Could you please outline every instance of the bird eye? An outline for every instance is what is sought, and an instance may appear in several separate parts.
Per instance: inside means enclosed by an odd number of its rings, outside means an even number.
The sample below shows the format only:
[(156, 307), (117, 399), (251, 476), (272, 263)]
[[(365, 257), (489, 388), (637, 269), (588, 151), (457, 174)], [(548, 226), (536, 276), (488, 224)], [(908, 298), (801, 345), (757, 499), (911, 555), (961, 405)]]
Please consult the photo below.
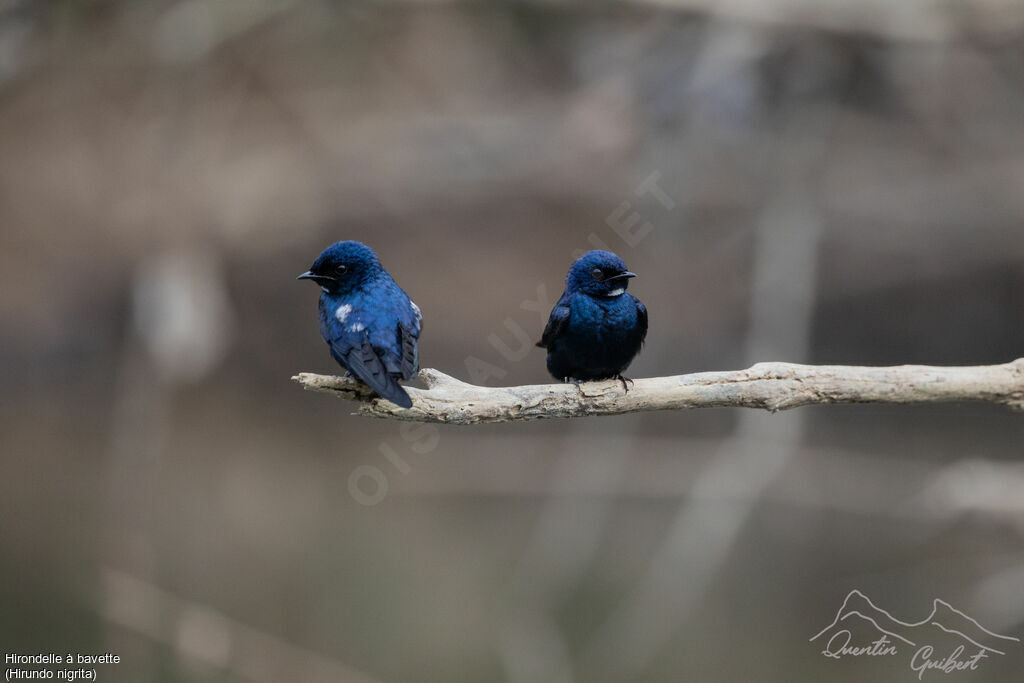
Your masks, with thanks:
[(600, 281), (604, 279), (604, 274), (601, 268), (596, 267), (591, 270), (591, 274), (593, 278)]
[(344, 275), (348, 270), (348, 266), (345, 264), (340, 264), (335, 270), (335, 272), (339, 275)]

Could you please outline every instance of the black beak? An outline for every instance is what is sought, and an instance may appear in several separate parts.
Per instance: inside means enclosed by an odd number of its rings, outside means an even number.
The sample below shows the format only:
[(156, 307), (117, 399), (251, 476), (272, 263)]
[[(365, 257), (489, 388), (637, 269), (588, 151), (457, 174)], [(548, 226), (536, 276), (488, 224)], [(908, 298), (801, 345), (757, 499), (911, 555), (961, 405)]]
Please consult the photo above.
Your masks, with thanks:
[(608, 278), (608, 280), (612, 280), (627, 279), (633, 278), (637, 276), (636, 274), (629, 271), (624, 272), (620, 273)]
[(326, 286), (332, 282), (336, 282), (336, 278), (329, 276), (315, 274), (311, 271), (307, 271), (296, 278), (297, 279), (309, 279), (314, 281), (321, 286)]

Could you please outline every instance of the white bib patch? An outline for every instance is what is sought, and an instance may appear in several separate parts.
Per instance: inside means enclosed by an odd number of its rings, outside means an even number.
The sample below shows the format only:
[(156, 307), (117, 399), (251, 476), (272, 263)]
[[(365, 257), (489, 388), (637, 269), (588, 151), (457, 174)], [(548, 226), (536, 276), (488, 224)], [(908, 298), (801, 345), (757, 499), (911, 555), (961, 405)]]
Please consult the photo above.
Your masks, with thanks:
[(345, 304), (338, 307), (335, 314), (336, 319), (343, 324), (352, 310), (352, 306), (349, 304)]
[(607, 296), (611, 298), (620, 296), (626, 292), (625, 288), (618, 288), (609, 292)]

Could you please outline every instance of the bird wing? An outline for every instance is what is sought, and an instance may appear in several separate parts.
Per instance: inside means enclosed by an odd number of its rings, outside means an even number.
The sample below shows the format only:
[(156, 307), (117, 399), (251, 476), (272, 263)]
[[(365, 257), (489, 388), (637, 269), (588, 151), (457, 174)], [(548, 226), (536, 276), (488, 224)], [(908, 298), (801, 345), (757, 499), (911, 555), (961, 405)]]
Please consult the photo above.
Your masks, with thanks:
[(362, 337), (354, 339), (349, 335), (343, 334), (329, 341), (331, 352), (337, 361), (347, 368), (357, 377), (368, 385), (380, 396), (404, 408), (410, 408), (412, 404), (411, 398), (388, 371), (382, 358), (386, 351), (373, 346), (370, 341), (369, 336), (364, 333)]
[(540, 341), (537, 346), (543, 348), (549, 347), (553, 340), (562, 335), (570, 318), (571, 310), (568, 304), (568, 300), (563, 296), (555, 306), (550, 315)]
[(636, 300), (637, 314), (638, 315), (637, 320), (638, 327), (640, 334), (640, 343), (643, 344), (645, 340), (648, 328), (648, 312), (644, 304), (638, 300)]
[(403, 379), (410, 380), (417, 374), (419, 368), (418, 359), (418, 345), (419, 329), (411, 329), (405, 325), (400, 323), (399, 326), (399, 334), (401, 342), (401, 349), (400, 372)]
[(396, 372), (405, 380), (413, 379), (419, 371), (418, 352), (418, 342), (422, 328), (422, 315), (418, 306), (405, 295), (407, 309), (401, 317), (398, 325), (397, 336), (398, 343), (394, 353), (389, 355), (386, 361), (389, 371)]

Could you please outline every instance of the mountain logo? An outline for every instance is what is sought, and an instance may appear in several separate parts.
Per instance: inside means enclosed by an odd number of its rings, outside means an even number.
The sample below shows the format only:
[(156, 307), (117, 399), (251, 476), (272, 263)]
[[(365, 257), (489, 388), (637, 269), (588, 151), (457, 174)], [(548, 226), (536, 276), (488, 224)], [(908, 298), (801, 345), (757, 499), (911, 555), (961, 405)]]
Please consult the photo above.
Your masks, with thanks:
[(908, 657), (910, 667), (922, 681), (926, 672), (951, 674), (960, 671), (977, 670), (985, 659), (995, 656), (1005, 656), (1013, 651), (1020, 651), (1020, 638), (995, 633), (943, 600), (934, 599), (931, 613), (919, 622), (903, 622), (877, 606), (861, 591), (853, 590), (847, 596), (832, 622), (809, 640), (823, 646), (820, 654), (832, 660), (853, 657)]

